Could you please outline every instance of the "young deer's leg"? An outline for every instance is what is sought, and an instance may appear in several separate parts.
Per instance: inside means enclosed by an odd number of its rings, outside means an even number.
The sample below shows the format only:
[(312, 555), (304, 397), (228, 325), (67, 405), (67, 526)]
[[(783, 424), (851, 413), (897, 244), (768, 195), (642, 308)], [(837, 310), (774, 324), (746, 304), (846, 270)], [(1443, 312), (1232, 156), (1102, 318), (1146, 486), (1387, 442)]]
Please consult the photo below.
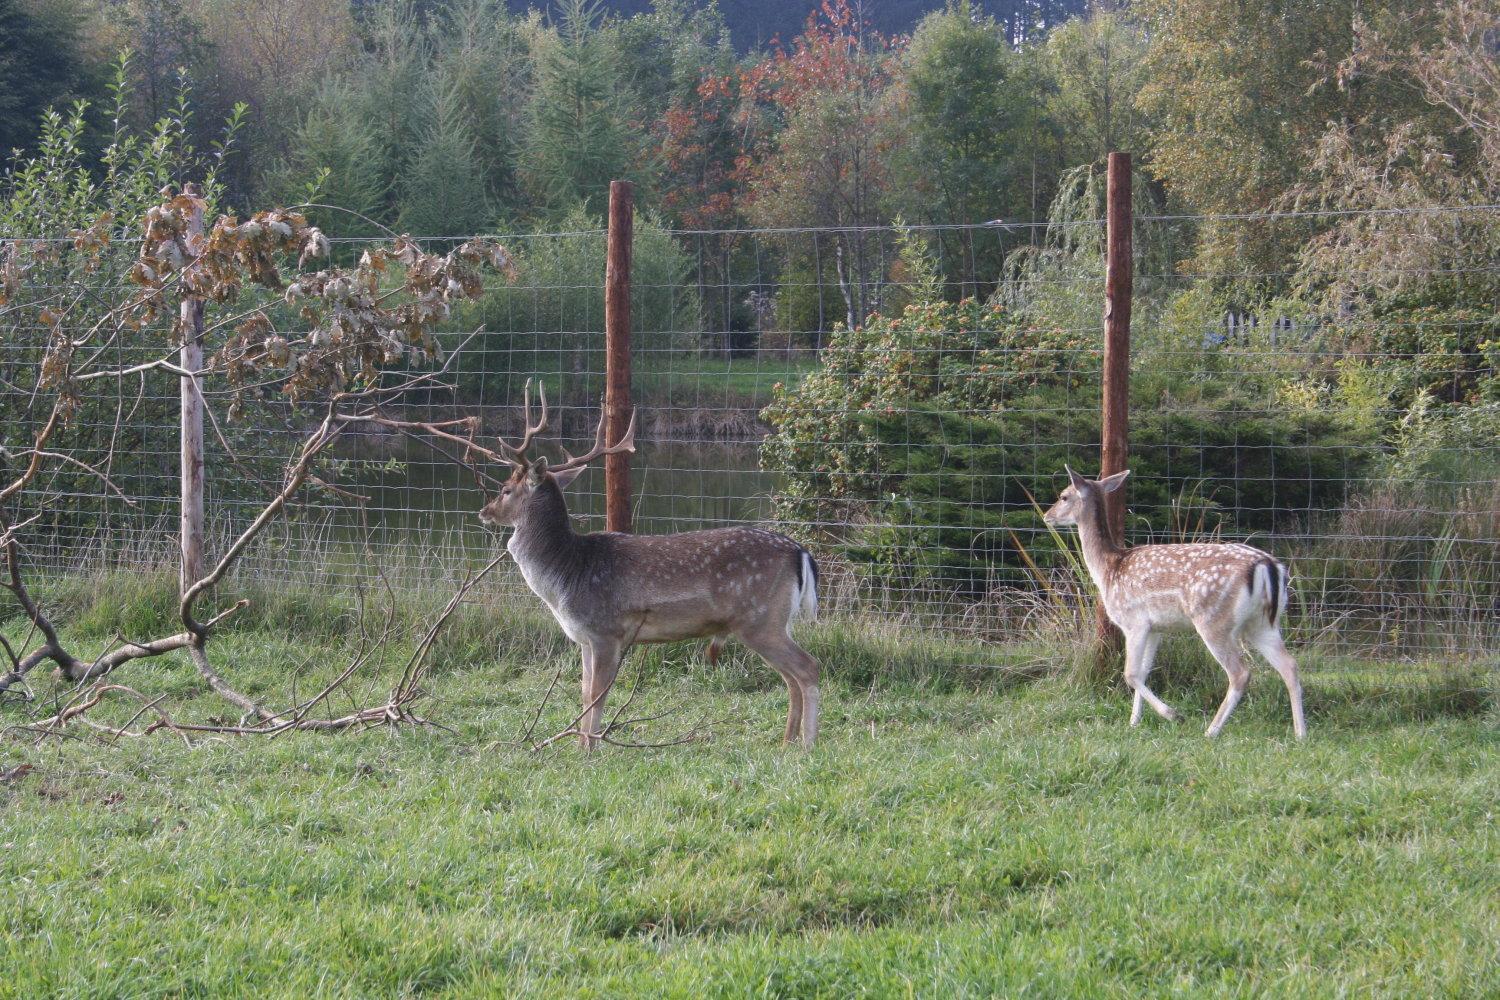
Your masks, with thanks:
[(741, 640), (764, 659), (781, 675), (788, 689), (789, 709), (785, 740), (790, 743), (799, 739), (805, 748), (813, 746), (818, 730), (820, 695), (818, 686), (819, 668), (817, 661), (785, 633), (783, 628), (777, 627), (740, 635)]
[[(1146, 634), (1140, 656), (1142, 667), (1141, 678), (1144, 686), (1144, 680), (1148, 677), (1154, 663), (1154, 659), (1161, 640), (1161, 635), (1153, 630)], [(1130, 721), (1131, 726), (1138, 726), (1142, 716), (1142, 711), (1145, 701), (1140, 687), (1134, 691)]]
[[(1163, 718), (1174, 722), (1177, 718), (1175, 711), (1148, 689), (1146, 681), (1152, 667), (1152, 662), (1160, 640), (1148, 627), (1125, 634), (1126, 652), (1125, 679), (1128, 686), (1134, 691), (1137, 702), (1142, 699)], [(1138, 711), (1133, 708), (1132, 723), (1138, 722)]]
[(820, 689), (818, 683), (819, 668), (816, 660), (794, 643), (795, 648), (806, 658), (811, 679), (802, 681), (802, 713), (800, 723), (802, 745), (806, 748), (812, 748), (816, 742), (820, 719)]
[(1251, 643), (1281, 676), (1287, 689), (1290, 701), (1295, 735), (1298, 740), (1306, 738), (1306, 726), (1303, 711), (1302, 692), (1297, 664), (1287, 650), (1279, 630), (1274, 626), (1266, 625), (1250, 637)]
[(618, 673), (625, 648), (619, 641), (609, 639), (591, 641), (592, 665), (589, 690), (585, 691), (583, 704), (585, 710), (579, 724), (581, 734), (581, 745), (586, 749), (592, 749), (597, 743), (606, 699)]
[(784, 732), (784, 742), (789, 743), (799, 740), (804, 712), (804, 699), (801, 684), (793, 677), (778, 669), (779, 673), (787, 687), (788, 695), (788, 716)]
[(1238, 638), (1232, 634), (1226, 636), (1198, 626), (1197, 631), (1210, 652), (1223, 668), (1228, 676), (1229, 688), (1218, 710), (1204, 734), (1211, 738), (1218, 734), (1243, 695), (1249, 681), (1249, 671), (1240, 652)]

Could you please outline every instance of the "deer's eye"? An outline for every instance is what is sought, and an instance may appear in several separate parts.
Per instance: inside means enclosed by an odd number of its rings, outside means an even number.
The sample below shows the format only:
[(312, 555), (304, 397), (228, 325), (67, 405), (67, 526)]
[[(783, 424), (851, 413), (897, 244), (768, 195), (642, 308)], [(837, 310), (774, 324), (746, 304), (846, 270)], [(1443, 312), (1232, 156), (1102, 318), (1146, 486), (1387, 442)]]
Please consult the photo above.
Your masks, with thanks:
[(506, 487), (501, 490), (501, 495), (502, 497), (510, 495), (512, 491), (512, 487)]

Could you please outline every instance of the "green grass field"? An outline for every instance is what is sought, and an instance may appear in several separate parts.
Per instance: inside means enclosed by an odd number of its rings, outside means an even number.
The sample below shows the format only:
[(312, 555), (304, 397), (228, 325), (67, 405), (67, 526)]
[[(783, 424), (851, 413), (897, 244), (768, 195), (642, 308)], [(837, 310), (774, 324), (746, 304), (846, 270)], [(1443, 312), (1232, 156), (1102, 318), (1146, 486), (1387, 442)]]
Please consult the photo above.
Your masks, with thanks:
[(785, 359), (777, 357), (724, 359), (703, 357), (691, 352), (648, 359), (634, 376), (643, 398), (684, 399), (698, 400), (691, 405), (710, 405), (725, 400), (742, 400), (758, 409), (771, 402), (774, 387), (778, 382), (791, 387), (817, 368), (816, 362), (804, 359)]
[[(1480, 663), (1461, 675), (1305, 658), (1311, 739), (1293, 742), (1283, 689), (1265, 669), (1219, 741), (1200, 733), (1221, 692), (1216, 669), (1186, 648), (1159, 685), (1190, 721), (1129, 728), (1126, 695), (1036, 674), (1049, 658), (1034, 648), (1003, 659), (994, 651), (839, 625), (809, 628), (808, 643), (826, 662), (824, 741), (810, 754), (778, 745), (786, 698), (772, 672), (740, 653), (713, 669), (689, 646), (655, 650), (626, 664), (616, 698), (639, 676), (634, 713), (673, 712), (641, 729), (642, 738), (667, 738), (701, 719), (714, 720), (711, 741), (655, 750), (611, 748), (586, 760), (570, 742), (535, 754), (514, 746), (558, 666), (567, 666), (539, 733), (563, 727), (576, 709), (576, 666), (553, 625), (467, 608), (439, 648), (424, 713), (450, 727), (184, 742), (168, 733), (106, 745), (81, 725), (40, 744), (13, 730), (0, 743), (0, 772), (28, 762), (34, 770), (0, 787), (0, 996), (809, 996), (1494, 995), (1500, 991), (1500, 764), (1496, 704)], [(347, 653), (349, 623), (334, 608), (268, 593), (215, 648), (222, 669), (247, 690), (285, 694), (293, 668), (313, 660), (302, 690)], [(130, 664), (115, 679), (169, 699), (179, 719), (223, 714), (186, 662), (174, 658)], [(87, 647), (155, 626), (166, 603), (122, 615), (130, 597), (107, 587), (73, 610), (74, 637)], [(37, 707), (5, 702), (0, 727), (22, 723)], [(121, 701), (96, 717), (124, 721), (135, 709)]]
[[(724, 407), (759, 410), (772, 401), (774, 387), (778, 382), (791, 387), (817, 368), (816, 363), (803, 358), (787, 359), (774, 356), (727, 359), (703, 356), (695, 351), (649, 353), (635, 361), (632, 379), (635, 402), (644, 406), (688, 408), (699, 407)], [(582, 398), (595, 398), (603, 389), (603, 377), (596, 373), (585, 376), (552, 372), (536, 376), (554, 401), (564, 398), (565, 384)]]

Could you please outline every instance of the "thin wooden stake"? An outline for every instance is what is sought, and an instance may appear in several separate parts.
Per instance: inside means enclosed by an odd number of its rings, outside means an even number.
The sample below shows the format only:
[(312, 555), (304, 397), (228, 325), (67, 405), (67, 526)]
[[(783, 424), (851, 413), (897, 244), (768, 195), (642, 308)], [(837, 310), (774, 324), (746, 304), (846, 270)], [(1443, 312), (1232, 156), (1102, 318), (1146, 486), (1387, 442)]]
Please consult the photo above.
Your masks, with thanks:
[[(1107, 242), (1102, 393), (1102, 418), (1100, 479), (1128, 468), (1128, 457), (1130, 328), (1133, 280), (1131, 158), (1129, 153), (1111, 152), (1108, 156), (1107, 181)], [(1105, 498), (1107, 525), (1117, 542), (1123, 543), (1127, 485)], [(1121, 647), (1122, 635), (1105, 615), (1102, 602), (1097, 607), (1097, 634), (1105, 652), (1111, 655)]]
[[(631, 414), (630, 279), (633, 235), (633, 185), (627, 181), (611, 181), (610, 190), (605, 297), (606, 371), (605, 405), (607, 424), (606, 442), (618, 442), (626, 431)], [(610, 531), (629, 532), (631, 528), (630, 454), (623, 452), (607, 455), (605, 466), (606, 528)]]
[[(180, 378), (180, 530), (181, 542), (180, 587), (183, 594), (202, 576), (204, 524), (204, 425), (203, 400), (197, 375)], [(200, 297), (184, 294), (180, 309), (180, 366), (185, 372), (196, 373), (202, 369), (203, 353), (204, 302)], [(186, 244), (193, 255), (200, 253), (203, 227), (203, 209), (200, 200), (190, 214)], [(196, 199), (201, 197), (197, 185), (187, 184), (183, 193)]]

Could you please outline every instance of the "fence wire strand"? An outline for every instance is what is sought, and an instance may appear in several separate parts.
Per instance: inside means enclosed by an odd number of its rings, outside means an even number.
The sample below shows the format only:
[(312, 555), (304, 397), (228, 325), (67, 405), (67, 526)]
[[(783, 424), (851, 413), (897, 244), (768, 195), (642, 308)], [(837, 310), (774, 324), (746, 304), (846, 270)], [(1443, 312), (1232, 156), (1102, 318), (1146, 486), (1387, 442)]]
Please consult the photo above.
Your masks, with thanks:
[[(1064, 484), (1063, 463), (1097, 468), (1103, 272), (1040, 268), (1009, 289), (1034, 305), (951, 313), (994, 321), (929, 332), (913, 321), (866, 341), (855, 367), (830, 376), (829, 357), (853, 350), (840, 325), (878, 326), (917, 294), (901, 241), (918, 234), (941, 265), (941, 298), (1006, 301), (1006, 256), (1041, 234), (1033, 225), (638, 232), (632, 290), (634, 387), (640, 448), (633, 461), (635, 530), (654, 534), (753, 522), (790, 533), (810, 544), (825, 567), (824, 613), (880, 617), (1002, 641), (1023, 633), (1050, 589), (1077, 599), (1082, 590), (1037, 514)], [(1494, 317), (1443, 317), (1414, 312), (1367, 320), (1251, 307), (1186, 310), (1194, 281), (1284, 281), (1290, 273), (1175, 271), (1143, 257), (1136, 274), (1129, 541), (1248, 540), (1288, 562), (1296, 579), (1294, 620), (1301, 636), (1368, 653), (1493, 655), (1500, 646), (1500, 463), (1495, 438), (1423, 422), (1422, 405), (1463, 400), (1491, 415), (1500, 402), (1469, 400), (1477, 382), (1496, 377), (1490, 362), (1463, 346), (1465, 329), (1495, 327)], [(510, 236), (519, 274), (453, 322), (453, 331), (484, 325), (458, 365), (456, 392), (426, 391), (404, 405), (425, 416), (478, 415), (485, 435), (517, 433), (526, 379), (546, 384), (557, 433), (547, 447), (577, 451), (591, 440), (603, 397), (603, 230)], [(484, 495), (470, 473), (431, 443), (365, 427), (340, 446), (348, 494), (312, 493), (246, 559), (240, 573), (332, 585), (371, 572), (368, 552), (415, 580), (458, 577), (500, 542), (476, 520)], [(155, 370), (125, 382), (76, 429), (84, 446), (122, 428), (109, 472), (134, 505), (89, 482), (57, 482), (50, 529), (27, 540), (27, 558), (40, 567), (170, 563), (175, 549), (177, 379)], [(310, 416), (273, 397), (228, 431), (233, 461), (211, 428), (207, 467), (209, 533), (222, 544), (257, 509)], [(588, 470), (569, 491), (581, 529), (603, 528), (602, 470)], [(0, 346), (0, 384), (14, 398), (32, 327), (17, 322)], [(160, 357), (162, 343), (116, 343), (110, 351), (119, 367)], [(1414, 271), (1398, 277), (1417, 280), (1500, 274), (1498, 265)], [(1215, 222), (1305, 221), (1332, 213), (1302, 212), (1213, 217)], [(1392, 359), (1420, 383), (1420, 395), (1379, 382)], [(1202, 217), (1138, 217), (1138, 233), (1172, 230)], [(801, 422), (798, 439), (783, 422), (790, 399)], [(365, 240), (342, 240), (333, 252), (357, 255)], [(499, 593), (522, 593), (515, 575), (496, 584)], [(1480, 204), (1450, 211), (1485, 214), (1500, 207)]]

